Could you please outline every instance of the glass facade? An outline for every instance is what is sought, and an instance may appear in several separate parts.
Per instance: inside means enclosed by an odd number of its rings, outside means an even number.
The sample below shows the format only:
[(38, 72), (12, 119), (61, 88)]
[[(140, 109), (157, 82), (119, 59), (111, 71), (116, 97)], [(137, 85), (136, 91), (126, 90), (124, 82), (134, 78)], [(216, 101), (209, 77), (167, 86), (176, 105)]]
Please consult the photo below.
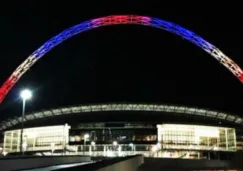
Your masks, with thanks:
[[(26, 151), (38, 151), (49, 150), (52, 148), (59, 149), (63, 149), (63, 148), (68, 142), (68, 131), (70, 127), (66, 125), (63, 125), (59, 126), (54, 126), (40, 127), (24, 129), (23, 132), (23, 143), (26, 147)], [(20, 143), (21, 131), (20, 129), (18, 130), (6, 131), (4, 134), (4, 145), (3, 147), (5, 152), (20, 152)]]
[[(23, 141), (27, 146), (26, 151), (45, 151), (53, 155), (54, 150), (58, 154), (60, 149), (67, 154), (74, 155), (80, 154), (81, 155), (106, 156), (122, 156), (138, 154), (142, 154), (148, 157), (182, 158), (193, 158), (195, 159), (210, 158), (209, 154), (210, 152), (215, 153), (216, 151), (223, 152), (232, 152), (236, 151), (236, 136), (235, 129), (231, 128), (206, 126), (192, 125), (166, 124), (162, 124), (152, 127), (143, 127), (139, 125), (135, 127), (130, 125), (123, 127), (108, 127), (99, 124), (94, 126), (90, 125), (83, 126), (76, 129), (72, 129), (67, 125), (41, 127), (24, 129), (23, 137), (24, 137)], [(4, 132), (4, 152), (20, 152), (20, 136), (21, 130), (13, 130)]]
[(104, 127), (102, 128), (87, 128), (71, 129), (69, 133), (69, 143), (70, 145), (74, 145), (83, 144), (84, 140), (84, 136), (85, 134), (89, 134), (89, 138), (87, 139), (87, 143), (88, 145), (91, 141), (95, 141), (97, 145), (98, 144), (112, 144), (113, 141), (117, 141), (120, 144), (138, 143), (139, 144), (153, 143), (157, 143), (157, 129), (156, 127), (152, 128), (140, 128), (142, 127), (136, 128), (132, 128), (122, 127), (116, 128), (112, 127), (106, 128), (108, 127)]
[(236, 140), (235, 129), (231, 128), (219, 127), (204, 126), (192, 125), (167, 124), (166, 124), (161, 124), (163, 125), (157, 125), (158, 131), (158, 141), (161, 145), (161, 148), (164, 149), (197, 150), (207, 150), (228, 151), (236, 151)]

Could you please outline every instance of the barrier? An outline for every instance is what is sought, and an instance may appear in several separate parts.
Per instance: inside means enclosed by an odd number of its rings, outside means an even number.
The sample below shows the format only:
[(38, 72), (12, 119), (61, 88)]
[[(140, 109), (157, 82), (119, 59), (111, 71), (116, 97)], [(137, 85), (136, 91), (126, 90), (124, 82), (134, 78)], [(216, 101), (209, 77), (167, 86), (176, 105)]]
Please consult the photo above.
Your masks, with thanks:
[(17, 156), (15, 157), (6, 157), (0, 158), (0, 170), (3, 171), (8, 171), (19, 170), (36, 168), (45, 167), (54, 165), (67, 164), (78, 163), (87, 162), (91, 162), (91, 158), (88, 156), (30, 156), (23, 157), (21, 156)]

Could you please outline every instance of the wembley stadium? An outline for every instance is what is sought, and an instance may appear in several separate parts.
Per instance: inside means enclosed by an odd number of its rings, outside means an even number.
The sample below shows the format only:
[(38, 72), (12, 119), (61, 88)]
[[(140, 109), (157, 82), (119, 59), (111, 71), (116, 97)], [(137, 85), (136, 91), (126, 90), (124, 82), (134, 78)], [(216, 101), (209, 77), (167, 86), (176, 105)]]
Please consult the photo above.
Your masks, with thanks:
[[(235, 114), (212, 110), (182, 106), (155, 104), (99, 104), (95, 105), (79, 105), (40, 111), (28, 114), (24, 116), (23, 147), (25, 153), (46, 154), (50, 153), (54, 155), (67, 154), (74, 155), (78, 154), (96, 156), (124, 156), (138, 154), (151, 157), (157, 157), (199, 159), (227, 158), (232, 157), (235, 152), (242, 151), (241, 140), (242, 135), (241, 130), (243, 123), (243, 118)], [(15, 117), (2, 122), (0, 126), (1, 131), (4, 132), (3, 142), (3, 153), (9, 155), (17, 153), (21, 151), (20, 143), (21, 131), (21, 117)]]
[[(126, 103), (96, 104), (67, 106), (51, 109), (43, 110), (25, 114), (25, 101), (31, 97), (30, 91), (23, 91), (20, 95), (23, 101), (22, 116), (17, 113), (13, 113), (15, 117), (0, 122), (0, 131), (2, 131), (2, 146), (0, 149), (1, 154), (5, 156), (20, 155), (24, 158), (28, 155), (35, 156), (53, 156), (54, 162), (57, 156), (72, 157), (92, 157), (98, 159), (110, 157), (118, 158), (127, 157), (138, 155), (141, 163), (143, 157), (152, 162), (144, 166), (150, 169), (157, 159), (156, 165), (159, 167), (162, 160), (166, 163), (167, 160), (157, 158), (170, 158), (185, 159), (203, 159), (212, 160), (216, 166), (224, 167), (231, 165), (227, 162), (219, 163), (214, 162), (219, 160), (230, 161), (236, 158), (241, 158), (242, 154), (236, 153), (243, 150), (243, 135), (242, 131), (243, 123), (243, 118), (239, 115), (213, 109), (207, 109), (189, 106), (182, 106), (167, 104), (135, 104)], [(167, 31), (176, 35), (190, 42), (199, 47), (214, 58), (227, 69), (243, 84), (243, 71), (232, 59), (225, 55), (222, 51), (193, 32), (173, 23), (153, 17), (133, 15), (112, 15), (84, 21), (65, 30), (50, 39), (41, 46), (26, 58), (7, 79), (0, 88), (0, 106), (10, 91), (25, 73), (40, 59), (55, 47), (64, 41), (76, 35), (99, 27), (128, 24), (148, 26)], [(203, 168), (214, 168), (211, 164), (202, 160)], [(193, 163), (199, 164), (193, 160), (188, 160)], [(179, 168), (185, 164), (177, 164)], [(39, 162), (47, 161), (42, 158)], [(70, 159), (66, 158), (64, 164)], [(137, 162), (133, 162), (129, 167)]]

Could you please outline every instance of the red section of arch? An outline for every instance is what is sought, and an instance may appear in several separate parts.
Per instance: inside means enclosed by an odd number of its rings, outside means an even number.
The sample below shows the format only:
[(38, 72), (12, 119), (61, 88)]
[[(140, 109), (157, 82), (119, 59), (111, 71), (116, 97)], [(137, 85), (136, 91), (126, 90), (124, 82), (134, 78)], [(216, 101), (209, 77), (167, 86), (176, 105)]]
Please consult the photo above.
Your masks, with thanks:
[(14, 86), (15, 82), (14, 80), (17, 78), (11, 77), (4, 83), (4, 84), (0, 89), (0, 104), (1, 104), (7, 94), (12, 87)]
[(239, 80), (243, 83), (243, 73), (239, 76)]

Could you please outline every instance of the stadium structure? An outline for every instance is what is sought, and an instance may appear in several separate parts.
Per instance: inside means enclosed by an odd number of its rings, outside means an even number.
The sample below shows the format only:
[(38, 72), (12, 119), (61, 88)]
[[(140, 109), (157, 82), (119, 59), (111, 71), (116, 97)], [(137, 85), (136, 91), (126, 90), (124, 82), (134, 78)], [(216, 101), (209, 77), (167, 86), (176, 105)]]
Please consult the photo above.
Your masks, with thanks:
[[(217, 111), (181, 106), (154, 104), (106, 104), (102, 105), (74, 106), (42, 111), (26, 115), (23, 120), (25, 126), (24, 133), (24, 140), (22, 144), (20, 142), (20, 128), (22, 121), (22, 117), (17, 117), (2, 122), (0, 128), (4, 133), (3, 153), (8, 154), (20, 151), (21, 146), (25, 152), (50, 152), (54, 154), (66, 153), (71, 154), (85, 154), (97, 156), (120, 156), (134, 154), (144, 154), (145, 156), (158, 157), (191, 158), (221, 158), (225, 156), (231, 156), (223, 154), (235, 153), (238, 149), (237, 142), (241, 135), (240, 131), (243, 125), (243, 118), (236, 115)], [(239, 80), (243, 83), (243, 71), (235, 62), (215, 46), (196, 34), (174, 23), (152, 17), (133, 15), (112, 15), (86, 21), (71, 27), (56, 35), (27, 57), (27, 59), (21, 64), (16, 69), (0, 88), (0, 105), (9, 92), (22, 76), (40, 59), (47, 53), (62, 42), (82, 32), (110, 25), (132, 24), (148, 26), (164, 30), (179, 36), (197, 46), (213, 57), (226, 68)]]
[[(181, 106), (150, 104), (99, 104), (101, 105), (73, 106), (47, 110), (37, 112), (26, 115), (24, 119), (25, 128), (23, 134), (24, 138), (23, 145), (25, 152), (50, 154), (50, 153), (58, 155), (63, 154), (82, 154), (96, 156), (120, 156), (140, 154), (150, 157), (192, 158), (193, 159), (228, 157), (235, 152), (242, 149), (237, 143), (241, 136), (240, 128), (243, 126), (243, 118), (236, 115), (217, 111)], [(17, 117), (1, 123), (0, 129), (4, 132), (4, 138), (3, 149), (4, 153), (13, 153), (20, 152), (21, 117)]]

